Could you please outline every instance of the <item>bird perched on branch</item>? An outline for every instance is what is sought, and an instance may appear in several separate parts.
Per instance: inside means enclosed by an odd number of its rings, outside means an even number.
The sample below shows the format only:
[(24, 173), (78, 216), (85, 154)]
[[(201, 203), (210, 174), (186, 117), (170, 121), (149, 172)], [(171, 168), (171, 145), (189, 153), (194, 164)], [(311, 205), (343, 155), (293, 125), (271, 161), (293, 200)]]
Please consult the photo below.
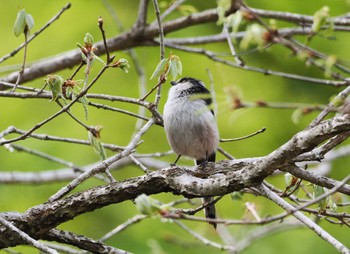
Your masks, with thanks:
[[(214, 162), (219, 141), (219, 136), (217, 124), (213, 112), (209, 107), (212, 102), (210, 93), (201, 80), (189, 77), (185, 77), (177, 81), (170, 82), (172, 86), (169, 91), (167, 102), (164, 107), (163, 118), (165, 132), (169, 143), (172, 149), (178, 156), (175, 162), (175, 164), (182, 155), (190, 157), (195, 159), (197, 165), (201, 165), (205, 166), (207, 162)], [(206, 218), (215, 219), (216, 213), (214, 203), (205, 207), (205, 212)], [(213, 197), (203, 197), (204, 204), (212, 203)], [(216, 228), (216, 222), (208, 222), (211, 224)]]

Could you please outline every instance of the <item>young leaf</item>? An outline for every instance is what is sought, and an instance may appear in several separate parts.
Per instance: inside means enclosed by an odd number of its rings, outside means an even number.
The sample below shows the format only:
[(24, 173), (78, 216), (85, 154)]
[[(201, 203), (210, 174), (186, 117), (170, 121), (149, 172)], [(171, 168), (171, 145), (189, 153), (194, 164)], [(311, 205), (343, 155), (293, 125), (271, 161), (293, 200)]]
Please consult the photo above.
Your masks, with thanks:
[(91, 34), (90, 33), (86, 33), (84, 39), (84, 43), (85, 47), (87, 47), (91, 48), (93, 46), (94, 40)]
[(23, 9), (17, 13), (17, 17), (14, 26), (14, 33), (16, 37), (20, 36), (24, 31), (26, 24), (26, 13), (24, 9)]
[(93, 54), (94, 59), (97, 60), (100, 64), (105, 65), (104, 59), (103, 61), (100, 57), (96, 56), (98, 55)]
[(217, 24), (219, 25), (224, 23), (225, 19), (225, 14), (227, 10), (231, 7), (231, 0), (218, 0), (217, 3), (217, 7), (218, 19)]
[(267, 32), (265, 28), (258, 24), (251, 24), (246, 30), (246, 32), (244, 36), (241, 41), (240, 46), (243, 49), (248, 49), (248, 47), (252, 45), (256, 45), (259, 47), (260, 47), (264, 46), (266, 42), (265, 41), (264, 36), (266, 32)]
[(296, 124), (298, 124), (300, 121), (303, 115), (303, 109), (301, 108), (297, 108), (292, 114), (291, 118), (293, 123)]
[(90, 143), (93, 147), (95, 151), (99, 156), (101, 160), (107, 159), (106, 158), (106, 154), (105, 150), (100, 141), (100, 132), (102, 128), (103, 127), (97, 126), (93, 127), (92, 127), (90, 131), (88, 131), (88, 138)]
[(328, 21), (329, 23), (330, 18), (329, 11), (329, 7), (327, 6), (323, 6), (321, 9), (315, 12), (313, 17), (313, 21), (312, 28), (311, 26), (312, 31), (316, 33), (320, 31), (323, 26), (327, 24)]
[(84, 97), (79, 98), (79, 103), (80, 101), (82, 105), (85, 113), (85, 119), (88, 120), (88, 103), (89, 103), (86, 96), (82, 96)]
[(24, 9), (22, 9), (22, 10), (18, 12), (14, 26), (14, 33), (16, 37), (20, 36), (23, 33), (28, 33), (30, 29), (31, 30), (34, 25), (34, 20), (31, 14), (26, 13)]
[(49, 75), (48, 75), (46, 80), (45, 78), (46, 83), (49, 87), (52, 93), (52, 101), (54, 101), (59, 97), (61, 96), (63, 99), (62, 92), (62, 87), (64, 83), (64, 79), (61, 76), (57, 75)]
[[(325, 189), (322, 187), (315, 184), (313, 186), (314, 190), (314, 194), (313, 192), (314, 198), (316, 198), (324, 194), (325, 193)], [(326, 203), (326, 198), (325, 198), (319, 201), (319, 209), (322, 211), (326, 210), (327, 202)]]
[(335, 64), (337, 60), (336, 56), (330, 56), (326, 59), (325, 64), (325, 70), (324, 74), (327, 78), (331, 78), (332, 74), (332, 68), (334, 64)]
[(123, 58), (119, 59), (119, 68), (121, 68), (124, 72), (128, 73), (128, 69), (130, 68), (130, 65), (129, 65), (127, 60)]
[(167, 58), (165, 58), (161, 60), (158, 64), (150, 79), (153, 79), (155, 77), (159, 77), (162, 73), (163, 72), (164, 72), (166, 66), (167, 66), (169, 59)]
[(153, 215), (163, 210), (162, 207), (162, 203), (157, 200), (150, 197), (145, 194), (141, 194), (135, 199), (135, 203), (137, 208), (142, 214), (147, 215)]
[(31, 30), (33, 28), (34, 24), (34, 20), (31, 14), (27, 14), (27, 12), (25, 16), (26, 23), (28, 30)]
[(239, 29), (239, 27), (243, 21), (243, 15), (242, 11), (238, 10), (236, 13), (232, 14), (228, 17), (227, 18), (227, 23), (229, 27), (232, 27), (232, 31), (235, 33), (237, 33)]
[(180, 60), (178, 56), (174, 55), (170, 55), (169, 68), (169, 70), (173, 78), (174, 81), (178, 75), (182, 76), (182, 65)]

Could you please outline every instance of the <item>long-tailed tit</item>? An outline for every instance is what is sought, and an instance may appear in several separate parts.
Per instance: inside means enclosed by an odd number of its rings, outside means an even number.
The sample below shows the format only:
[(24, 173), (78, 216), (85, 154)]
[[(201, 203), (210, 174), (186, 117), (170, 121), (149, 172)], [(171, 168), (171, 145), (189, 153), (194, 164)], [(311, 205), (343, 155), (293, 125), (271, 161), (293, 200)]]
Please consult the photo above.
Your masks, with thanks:
[[(209, 91), (200, 80), (188, 77), (185, 77), (177, 81), (170, 82), (172, 86), (169, 91), (168, 98), (164, 108), (163, 117), (164, 123), (164, 127), (168, 141), (172, 149), (178, 155), (175, 164), (182, 155), (191, 157), (195, 159), (197, 165), (215, 161), (215, 156), (219, 141), (219, 134), (213, 111), (209, 107), (212, 101)], [(205, 208), (205, 214), (207, 218), (216, 218), (215, 205), (210, 205)], [(212, 201), (212, 197), (203, 198), (205, 204)], [(215, 227), (217, 223), (210, 223)]]

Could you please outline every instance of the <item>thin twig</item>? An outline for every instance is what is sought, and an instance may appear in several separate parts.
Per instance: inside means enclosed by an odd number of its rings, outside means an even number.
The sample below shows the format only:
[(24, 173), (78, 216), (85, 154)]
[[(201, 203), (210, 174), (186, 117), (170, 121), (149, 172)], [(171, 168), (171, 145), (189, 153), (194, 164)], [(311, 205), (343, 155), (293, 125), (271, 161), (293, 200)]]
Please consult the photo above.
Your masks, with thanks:
[(335, 193), (336, 192), (350, 180), (350, 175), (349, 175), (346, 177), (335, 186), (333, 188), (319, 196), (307, 202), (302, 205), (298, 206), (293, 209), (288, 211), (289, 213), (293, 213), (296, 211), (301, 210), (311, 205), (316, 203), (329, 196)]
[(24, 34), (25, 39), (24, 42), (24, 49), (23, 60), (21, 68), (19, 72), (18, 71), (18, 76), (14, 88), (13, 86), (12, 92), (15, 92), (17, 86), (20, 84), (21, 78), (24, 73), (26, 62), (27, 55), (28, 43), (28, 35), (29, 31), (26, 27), (25, 29)]
[(155, 122), (156, 121), (152, 118), (144, 125), (133, 139), (124, 150), (120, 153), (111, 157), (111, 158), (105, 160), (100, 163), (96, 166), (94, 167), (90, 170), (80, 175), (72, 181), (67, 185), (62, 188), (52, 196), (49, 199), (49, 201), (53, 201), (58, 199), (65, 195), (72, 190), (78, 186), (82, 182), (98, 173), (104, 172), (106, 168), (107, 168), (112, 164), (117, 161), (129, 155), (133, 152), (141, 138), (141, 137)]
[(233, 251), (235, 254), (236, 252), (236, 248), (233, 246), (225, 245), (221, 245), (208, 239), (197, 233), (182, 223), (176, 220), (174, 220), (173, 223), (177, 224), (181, 228), (197, 239), (201, 241), (203, 244), (222, 250), (226, 250)]
[[(143, 67), (140, 63), (139, 59), (135, 50), (132, 49), (128, 50), (129, 55), (130, 55), (137, 73), (139, 82), (139, 96), (141, 97), (145, 95), (146, 93), (146, 78), (145, 71)], [(103, 3), (115, 22), (118, 28), (119, 32), (124, 32), (124, 27), (122, 23), (118, 17), (115, 10), (109, 3), (107, 0), (103, 0)], [(146, 116), (146, 112), (145, 107), (140, 106), (138, 110), (137, 120), (135, 126), (135, 133), (137, 133), (142, 126), (144, 120), (148, 121), (149, 120)]]
[(6, 60), (11, 57), (12, 57), (18, 53), (21, 49), (25, 47), (26, 44), (28, 44), (41, 33), (53, 23), (62, 15), (64, 11), (68, 10), (71, 6), (71, 3), (67, 3), (61, 10), (59, 13), (58, 13), (50, 20), (40, 29), (36, 32), (29, 38), (28, 39), (27, 43), (25, 43), (21, 44), (18, 48), (14, 50), (10, 53), (4, 56), (0, 59), (0, 63), (4, 62)]
[(149, 217), (145, 215), (137, 215), (129, 219), (125, 222), (124, 223), (119, 225), (114, 229), (103, 236), (98, 240), (103, 241), (104, 241), (117, 234), (134, 224), (147, 218)]
[(223, 148), (219, 147), (218, 150), (218, 151), (228, 159), (232, 160), (235, 159), (232, 155), (225, 151)]
[(166, 80), (164, 80), (160, 78), (159, 77), (158, 83), (146, 94), (141, 98), (140, 97), (140, 101), (143, 101), (151, 94), (162, 85), (165, 81)]
[(157, 0), (153, 0), (152, 2), (153, 2), (155, 13), (156, 15), (159, 32), (159, 36), (160, 52), (160, 60), (164, 59), (165, 52), (164, 45), (164, 32), (161, 18), (160, 17), (160, 12)]
[(62, 109), (51, 116), (47, 118), (33, 127), (24, 134), (19, 137), (8, 140), (2, 141), (0, 141), (0, 145), (8, 144), (16, 141), (25, 139), (32, 133), (36, 130), (40, 128), (44, 125), (63, 113), (69, 110), (71, 106), (87, 93), (87, 92), (94, 84), (100, 77), (108, 67), (104, 66), (97, 75), (91, 83), (86, 87), (87, 88), (82, 90), (80, 94), (68, 104), (62, 108)]
[(82, 60), (81, 62), (77, 68), (76, 68), (72, 74), (68, 79), (68, 80), (72, 80), (80, 70), (85, 64), (84, 60), (83, 62)]
[[(89, 126), (88, 126), (81, 121), (70, 112), (70, 110), (67, 110), (66, 113), (75, 121), (80, 125), (84, 127), (87, 131), (91, 131), (91, 127)], [(57, 99), (56, 102), (62, 109), (64, 107), (61, 102)]]
[[(169, 8), (164, 11), (160, 16), (160, 18), (162, 21), (175, 10), (183, 3), (187, 0), (176, 0), (172, 2)], [(149, 25), (151, 26), (155, 26), (157, 21), (156, 19), (155, 21), (154, 21)]]
[[(161, 62), (163, 60), (165, 55), (164, 38), (164, 31), (161, 18), (160, 17), (160, 12), (158, 4), (158, 0), (153, 0), (153, 3), (157, 20), (159, 32), (159, 38), (160, 54), (160, 58)], [(157, 107), (160, 101), (161, 95), (161, 84), (163, 84), (164, 83), (166, 79), (165, 79), (162, 74), (160, 78), (159, 76), (159, 83), (160, 85), (156, 87), (157, 89), (156, 96), (154, 101), (154, 105)]]
[(263, 128), (255, 132), (242, 137), (237, 138), (225, 139), (221, 139), (221, 137), (219, 141), (223, 143), (225, 142), (229, 142), (238, 141), (250, 138), (251, 137), (255, 136), (266, 131), (266, 129), (264, 126)]
[(239, 241), (235, 247), (236, 247), (239, 252), (244, 252), (242, 251), (250, 247), (259, 240), (266, 237), (270, 236), (275, 233), (280, 232), (285, 232), (288, 230), (299, 228), (303, 226), (303, 224), (296, 222), (284, 222), (282, 223), (274, 224), (267, 227), (263, 227), (255, 229), (240, 241)]
[[(331, 101), (323, 111), (310, 123), (309, 127), (311, 128), (315, 126), (321, 122), (332, 110), (335, 106)], [(339, 93), (338, 94), (333, 100), (333, 101), (336, 100), (345, 101), (345, 100), (350, 93), (350, 86), (347, 87)], [(349, 81), (346, 81), (346, 84), (349, 84)]]
[(283, 72), (278, 71), (274, 71), (267, 69), (251, 66), (246, 65), (242, 66), (234, 62), (225, 60), (217, 56), (213, 51), (207, 50), (203, 48), (198, 48), (183, 46), (171, 43), (165, 42), (166, 46), (177, 49), (187, 52), (195, 53), (207, 56), (208, 58), (212, 60), (229, 66), (234, 67), (248, 71), (256, 72), (261, 73), (265, 75), (271, 75), (278, 76), (290, 79), (305, 81), (309, 83), (313, 83), (326, 85), (334, 87), (346, 86), (348, 82), (346, 81), (340, 81), (324, 79), (315, 78), (306, 76)]
[(74, 170), (81, 171), (81, 169), (77, 166), (73, 164), (75, 163), (65, 161), (65, 160), (58, 158), (43, 152), (32, 149), (26, 148), (26, 147), (15, 144), (10, 144), (8, 145), (17, 151), (21, 152), (25, 152), (45, 159), (51, 161), (55, 162), (73, 169)]
[(110, 55), (107, 44), (107, 41), (104, 28), (103, 27), (103, 20), (101, 16), (98, 19), (98, 25), (100, 30), (102, 34), (104, 46), (105, 46), (106, 58), (107, 65), (111, 63), (113, 60), (114, 59), (110, 57)]
[(133, 154), (130, 154), (129, 157), (134, 163), (134, 164), (142, 169), (144, 173), (148, 173), (149, 171), (147, 167), (146, 167), (136, 158), (135, 157)]
[[(55, 141), (68, 143), (84, 145), (91, 145), (89, 141), (85, 140), (74, 139), (72, 138), (59, 137), (46, 134), (33, 134), (33, 133), (29, 135), (29, 137), (40, 140), (51, 141)], [(14, 126), (11, 126), (4, 131), (0, 133), (0, 139), (11, 133), (15, 133), (23, 135), (27, 132), (26, 131), (15, 128)], [(121, 151), (125, 149), (125, 147), (112, 144), (108, 144), (102, 143), (103, 147), (112, 151)]]
[(27, 234), (16, 227), (11, 223), (2, 217), (0, 215), (0, 224), (1, 224), (7, 228), (14, 232), (16, 232), (17, 237), (21, 238), (25, 241), (33, 246), (38, 249), (45, 252), (45, 253), (54, 254), (60, 254), (55, 250), (50, 248), (44, 245), (33, 238), (31, 237)]
[(225, 36), (226, 34), (228, 44), (230, 49), (231, 53), (235, 60), (238, 65), (243, 66), (246, 64), (244, 62), (239, 55), (237, 55), (235, 48), (232, 42), (231, 37), (229, 33), (229, 31), (226, 23), (224, 23), (223, 25), (223, 29)]
[(283, 208), (287, 211), (292, 213), (292, 215), (298, 219), (301, 222), (308, 227), (313, 231), (319, 236), (334, 247), (335, 248), (341, 253), (345, 254), (349, 254), (350, 250), (344, 245), (326, 231), (323, 229), (302, 213), (299, 211), (294, 211), (295, 208), (290, 204), (273, 192), (263, 185), (261, 185), (257, 186), (257, 188), (261, 193), (261, 194), (271, 200), (275, 203)]

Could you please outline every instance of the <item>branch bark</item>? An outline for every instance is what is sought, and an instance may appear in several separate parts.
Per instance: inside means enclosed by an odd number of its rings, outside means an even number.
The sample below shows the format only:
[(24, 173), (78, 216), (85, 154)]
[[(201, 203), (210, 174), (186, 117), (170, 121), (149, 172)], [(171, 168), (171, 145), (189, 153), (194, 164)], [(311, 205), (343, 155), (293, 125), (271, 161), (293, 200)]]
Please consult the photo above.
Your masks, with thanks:
[[(217, 163), (209, 163), (205, 169), (198, 167), (187, 168), (179, 167), (164, 168), (145, 175), (119, 182), (115, 182), (102, 186), (95, 187), (67, 197), (63, 199), (45, 203), (34, 207), (21, 214), (5, 213), (1, 215), (7, 220), (12, 222), (16, 227), (25, 232), (34, 238), (43, 238), (46, 233), (57, 226), (82, 214), (113, 204), (135, 199), (140, 194), (152, 195), (158, 193), (170, 192), (176, 195), (182, 195), (189, 198), (198, 197), (223, 195), (249, 187), (258, 186), (262, 180), (279, 168), (286, 167), (297, 156), (313, 149), (324, 141), (340, 133), (348, 131), (350, 127), (350, 119), (348, 115), (339, 115), (316, 126), (303, 130), (292, 137), (289, 141), (267, 156), (247, 159), (221, 161)], [(0, 248), (17, 245), (22, 243), (21, 239), (11, 237), (12, 233), (7, 227), (0, 227), (0, 234), (4, 237), (0, 238)], [(344, 191), (350, 191), (350, 185), (343, 185)]]

